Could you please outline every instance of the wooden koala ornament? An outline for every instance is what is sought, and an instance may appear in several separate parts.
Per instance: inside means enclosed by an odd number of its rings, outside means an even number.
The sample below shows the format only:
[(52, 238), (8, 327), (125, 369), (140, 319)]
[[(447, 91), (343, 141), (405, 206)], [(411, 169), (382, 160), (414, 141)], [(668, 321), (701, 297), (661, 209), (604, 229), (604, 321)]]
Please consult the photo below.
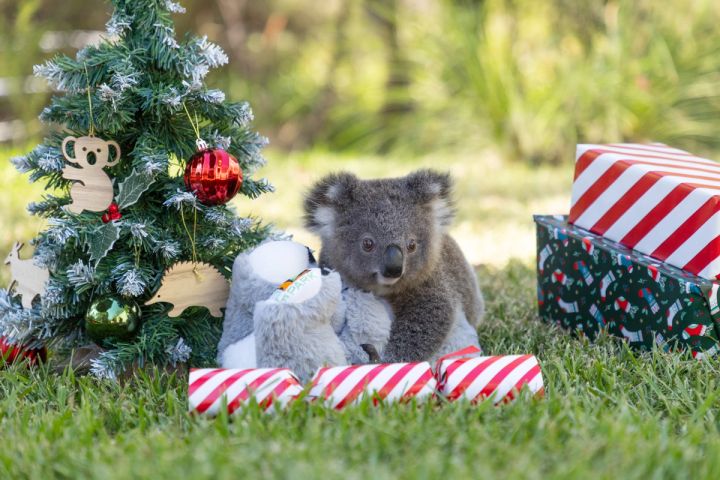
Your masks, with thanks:
[[(117, 142), (104, 140), (91, 135), (80, 137), (69, 136), (65, 138), (62, 144), (62, 151), (67, 161), (79, 166), (67, 165), (62, 171), (63, 178), (75, 181), (71, 188), (72, 203), (66, 207), (70, 212), (78, 214), (84, 211), (101, 212), (106, 210), (113, 201), (113, 184), (111, 178), (103, 171), (105, 167), (114, 165), (119, 160), (121, 151)], [(67, 147), (73, 141), (75, 157), (70, 156)], [(110, 147), (114, 147), (116, 153), (114, 159), (110, 161)], [(93, 157), (95, 161), (91, 165), (89, 158)]]
[(12, 278), (9, 290), (14, 288), (17, 294), (21, 295), (21, 302), (24, 309), (30, 309), (33, 301), (35, 297), (43, 293), (49, 278), (49, 270), (35, 265), (31, 259), (24, 260), (20, 258), (19, 253), (24, 244), (16, 242), (5, 260), (5, 265), (10, 265)]

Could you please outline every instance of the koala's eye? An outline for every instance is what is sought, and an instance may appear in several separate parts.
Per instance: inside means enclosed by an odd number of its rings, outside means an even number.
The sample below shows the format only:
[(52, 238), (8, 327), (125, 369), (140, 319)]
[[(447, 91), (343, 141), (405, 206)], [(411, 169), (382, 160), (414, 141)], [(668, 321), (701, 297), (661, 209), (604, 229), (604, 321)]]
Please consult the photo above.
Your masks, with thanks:
[(417, 247), (416, 241), (414, 239), (410, 239), (409, 243), (408, 241), (407, 249), (409, 253), (412, 253), (416, 251)]
[(373, 251), (375, 247), (375, 243), (373, 239), (369, 237), (364, 237), (366, 238), (363, 238), (361, 243), (363, 251), (369, 252)]
[(100, 151), (101, 153), (101, 149), (99, 147), (96, 151), (99, 153)]
[(83, 152), (84, 151), (87, 151), (87, 148), (86, 147), (82, 147)]

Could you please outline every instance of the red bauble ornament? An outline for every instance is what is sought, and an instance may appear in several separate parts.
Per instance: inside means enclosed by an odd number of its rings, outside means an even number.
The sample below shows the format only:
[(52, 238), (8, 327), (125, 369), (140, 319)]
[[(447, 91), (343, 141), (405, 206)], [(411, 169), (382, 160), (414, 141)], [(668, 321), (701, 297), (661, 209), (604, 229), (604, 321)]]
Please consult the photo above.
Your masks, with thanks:
[(0, 336), (0, 367), (4, 363), (11, 364), (22, 359), (27, 359), (28, 363), (32, 365), (39, 361), (45, 361), (48, 353), (44, 347), (37, 349), (30, 349), (25, 347), (12, 344), (7, 341), (5, 337)]
[(186, 188), (190, 191), (194, 191), (199, 201), (206, 205), (215, 205), (224, 204), (235, 196), (242, 184), (243, 176), (237, 159), (221, 148), (207, 148), (198, 151), (188, 161), (184, 176)]

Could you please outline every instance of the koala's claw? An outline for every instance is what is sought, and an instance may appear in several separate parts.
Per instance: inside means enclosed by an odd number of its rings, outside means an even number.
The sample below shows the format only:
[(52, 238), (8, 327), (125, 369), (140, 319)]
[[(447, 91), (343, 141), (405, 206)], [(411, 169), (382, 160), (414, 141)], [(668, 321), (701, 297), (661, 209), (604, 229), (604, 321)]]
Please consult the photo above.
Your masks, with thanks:
[(369, 358), (369, 363), (380, 363), (381, 361), (380, 356), (375, 346), (371, 344), (360, 344), (361, 348), (368, 354)]

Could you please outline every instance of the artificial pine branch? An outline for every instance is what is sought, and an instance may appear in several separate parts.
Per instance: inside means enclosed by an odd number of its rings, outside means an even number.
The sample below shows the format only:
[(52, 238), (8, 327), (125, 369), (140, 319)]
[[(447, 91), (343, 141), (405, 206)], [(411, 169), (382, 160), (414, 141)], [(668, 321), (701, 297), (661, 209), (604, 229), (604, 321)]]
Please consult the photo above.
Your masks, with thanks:
[[(29, 204), (28, 210), (47, 219), (47, 228), (34, 239), (36, 262), (50, 269), (51, 279), (39, 303), (26, 312), (9, 293), (0, 290), (0, 333), (14, 341), (48, 345), (60, 350), (87, 343), (82, 320), (92, 301), (111, 295), (132, 298), (142, 305), (159, 287), (163, 272), (176, 261), (191, 260), (193, 249), (182, 220), (197, 219), (197, 260), (212, 264), (228, 277), (235, 255), (265, 239), (271, 231), (257, 219), (238, 218), (230, 205), (208, 207), (199, 203), (192, 193), (187, 193), (180, 175), (195, 149), (195, 134), (183, 110), (183, 104), (198, 117), (201, 135), (212, 146), (224, 148), (237, 157), (245, 176), (241, 194), (252, 199), (273, 189), (266, 180), (252, 179), (253, 172), (265, 162), (260, 152), (268, 141), (250, 129), (252, 113), (248, 103), (228, 101), (224, 93), (203, 83), (207, 73), (229, 61), (223, 51), (204, 37), (188, 36), (180, 40), (175, 37), (172, 15), (185, 10), (176, 2), (169, 0), (112, 0), (115, 10), (107, 24), (108, 36), (98, 45), (84, 48), (73, 58), (61, 54), (34, 69), (36, 75), (43, 77), (59, 92), (39, 116), (55, 130), (29, 154), (12, 160), (18, 170), (29, 175), (31, 181), (43, 181), (48, 191), (41, 201)], [(204, 308), (190, 308), (178, 318), (167, 317), (167, 305), (142, 306), (142, 327), (134, 340), (121, 342), (110, 338), (101, 346), (107, 349), (92, 367), (98, 376), (116, 378), (127, 367), (149, 363), (174, 363), (191, 359), (200, 366), (212, 363), (223, 320), (212, 317)], [(68, 213), (62, 208), (69, 203), (70, 182), (60, 175), (65, 163), (60, 146), (65, 135), (87, 136), (93, 118), (96, 136), (119, 142), (122, 153), (119, 163), (104, 170), (114, 179), (115, 197), (120, 200), (122, 219), (104, 225), (98, 212)], [(92, 117), (89, 112), (88, 88), (92, 104)]]

